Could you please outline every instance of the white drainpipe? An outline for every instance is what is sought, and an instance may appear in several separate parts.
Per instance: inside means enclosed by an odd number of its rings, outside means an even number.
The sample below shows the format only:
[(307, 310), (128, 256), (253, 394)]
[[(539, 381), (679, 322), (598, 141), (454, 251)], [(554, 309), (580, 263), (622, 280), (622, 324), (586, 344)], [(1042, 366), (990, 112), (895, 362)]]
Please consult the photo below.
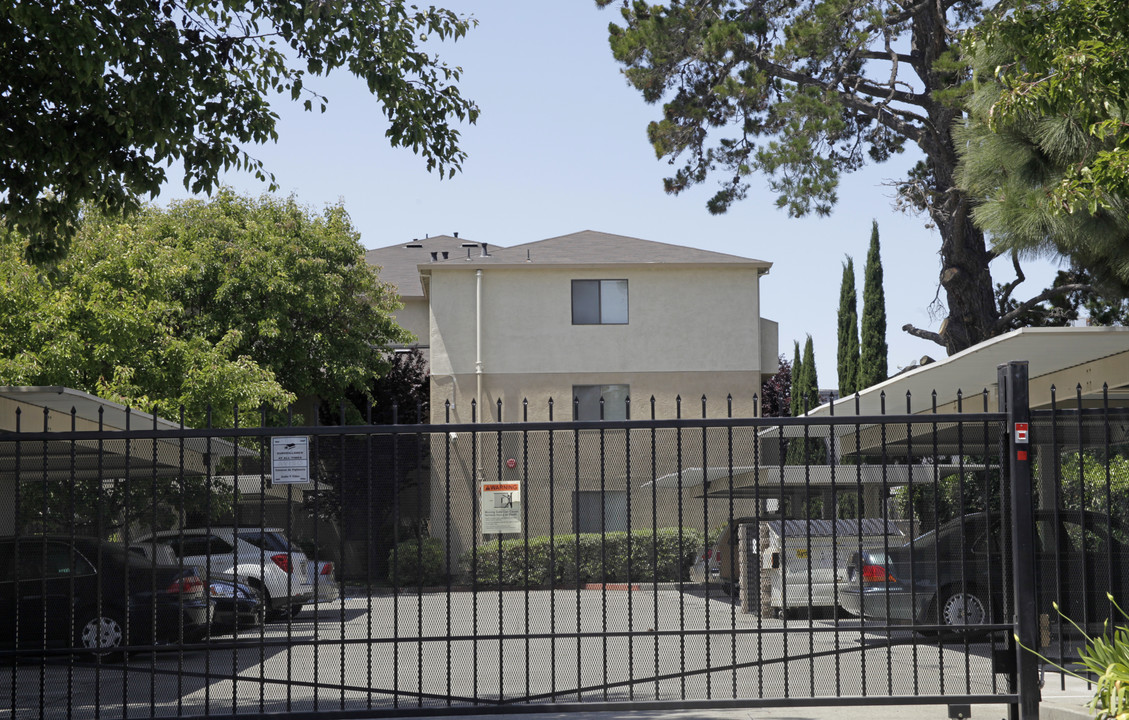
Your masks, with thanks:
[[(482, 289), (483, 273), (482, 269), (476, 269), (476, 361), (475, 365), (476, 377), (476, 395), (477, 419), (481, 421), (483, 411), (482, 404), (482, 385), (483, 373), (482, 350)], [(484, 478), (483, 469), (480, 462), (480, 457), (473, 457), (475, 468), (475, 487), (473, 492), (480, 503), (479, 485)], [(484, 533), (480, 527), (475, 541), (480, 544), (484, 541)], [(481, 454), (481, 447), (477, 451)]]
[(483, 271), (479, 268), (476, 272), (476, 361), (475, 365), (477, 386), (476, 391), (476, 402), (478, 417), (480, 420), (483, 414), (482, 401), (482, 378), (483, 372), (482, 349), (482, 291)]

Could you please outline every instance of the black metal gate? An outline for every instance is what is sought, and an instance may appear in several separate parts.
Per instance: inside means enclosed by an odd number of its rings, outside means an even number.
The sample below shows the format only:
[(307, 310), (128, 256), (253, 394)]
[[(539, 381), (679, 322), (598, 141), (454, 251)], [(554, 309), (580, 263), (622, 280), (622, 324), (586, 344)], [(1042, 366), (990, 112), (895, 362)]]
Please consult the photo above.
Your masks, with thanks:
[(1056, 408), (1027, 418), (1025, 366), (1015, 363), (1000, 385), (1013, 402), (990, 410), (986, 391), (947, 414), (907, 407), (904, 414), (807, 418), (708, 418), (703, 397), (701, 417), (661, 419), (628, 404), (622, 421), (576, 422), (528, 421), (528, 404), (512, 422), (499, 403), (482, 421), (462, 424), (189, 428), (78, 429), (50, 430), (59, 418), (26, 418), (0, 442), (16, 478), (16, 537), (0, 540), (0, 612), (6, 629), (0, 654), (0, 692), (16, 717), (245, 717), (286, 711), (303, 716), (350, 717), (613, 708), (686, 708), (840, 704), (1013, 703), (1026, 718), (1039, 701), (1034, 656), (1016, 649), (1014, 634), (1033, 649), (1066, 651), (1072, 639), (1048, 608), (1051, 599), (1090, 624), (1111, 615), (1104, 592), (1124, 593), (1123, 528), (1114, 512), (1124, 438), (1109, 431), (1126, 418), (1124, 411)]

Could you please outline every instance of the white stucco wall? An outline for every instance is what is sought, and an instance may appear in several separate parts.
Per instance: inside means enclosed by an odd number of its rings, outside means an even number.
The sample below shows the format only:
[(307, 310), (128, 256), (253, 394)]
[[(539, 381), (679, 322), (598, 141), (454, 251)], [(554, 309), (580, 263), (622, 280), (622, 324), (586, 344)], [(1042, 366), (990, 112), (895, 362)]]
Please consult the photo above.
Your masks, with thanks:
[(415, 335), (419, 344), (424, 345), (429, 344), (430, 328), (429, 312), (427, 300), (421, 297), (402, 298), (403, 307), (394, 314), (395, 322)]
[[(750, 267), (655, 266), (584, 269), (554, 267), (484, 268), (482, 286), (482, 357), (486, 374), (537, 373), (570, 373), (759, 371), (762, 359), (757, 270)], [(430, 289), (430, 335), (433, 375), (461, 375), (475, 372), (475, 272), (474, 268), (434, 269)], [(572, 279), (628, 279), (629, 319), (628, 325), (572, 325), (571, 286)]]

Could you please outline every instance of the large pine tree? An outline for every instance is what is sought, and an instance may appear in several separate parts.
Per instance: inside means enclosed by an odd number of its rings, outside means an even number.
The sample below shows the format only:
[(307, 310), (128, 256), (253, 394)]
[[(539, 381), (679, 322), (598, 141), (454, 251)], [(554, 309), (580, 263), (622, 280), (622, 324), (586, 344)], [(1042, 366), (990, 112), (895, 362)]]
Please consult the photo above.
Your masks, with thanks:
[(858, 389), (864, 389), (886, 380), (888, 376), (886, 329), (886, 316), (883, 285), (883, 272), (880, 255), (879, 231), (877, 222), (873, 221), (871, 238), (864, 271), (863, 306), (861, 321), (861, 351), (858, 375)]
[(837, 364), (839, 391), (840, 397), (846, 397), (854, 393), (858, 388), (859, 357), (860, 353), (858, 330), (857, 298), (853, 260), (849, 255), (843, 266), (838, 317), (838, 341)]

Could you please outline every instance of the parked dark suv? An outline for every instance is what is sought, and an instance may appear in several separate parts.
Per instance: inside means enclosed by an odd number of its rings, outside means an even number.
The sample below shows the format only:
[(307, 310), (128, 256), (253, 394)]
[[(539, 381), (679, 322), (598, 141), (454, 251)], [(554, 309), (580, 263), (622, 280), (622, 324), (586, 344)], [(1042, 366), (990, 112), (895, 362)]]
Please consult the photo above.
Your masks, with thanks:
[(103, 653), (128, 644), (140, 645), (197, 639), (207, 631), (210, 606), (201, 581), (193, 569), (154, 563), (127, 551), (123, 545), (88, 537), (43, 536), (0, 539), (0, 643), (21, 648), (72, 647)]

